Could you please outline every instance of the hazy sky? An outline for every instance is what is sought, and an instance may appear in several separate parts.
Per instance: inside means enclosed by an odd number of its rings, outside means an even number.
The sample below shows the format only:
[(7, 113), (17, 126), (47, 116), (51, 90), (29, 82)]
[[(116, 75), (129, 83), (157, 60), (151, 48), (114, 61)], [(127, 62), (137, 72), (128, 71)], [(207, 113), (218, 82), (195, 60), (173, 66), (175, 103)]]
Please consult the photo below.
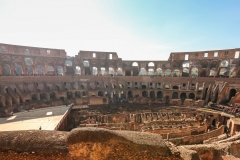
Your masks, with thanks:
[(240, 48), (240, 0), (226, 0), (75, 0), (77, 1), (69, 0), (64, 1), (58, 0), (0, 0), (0, 43), (4, 43), (39, 47), (65, 49), (68, 55), (73, 56), (77, 54), (79, 50), (106, 51), (110, 51), (117, 52), (120, 58), (124, 60), (166, 60), (171, 52), (193, 51), (206, 50)]

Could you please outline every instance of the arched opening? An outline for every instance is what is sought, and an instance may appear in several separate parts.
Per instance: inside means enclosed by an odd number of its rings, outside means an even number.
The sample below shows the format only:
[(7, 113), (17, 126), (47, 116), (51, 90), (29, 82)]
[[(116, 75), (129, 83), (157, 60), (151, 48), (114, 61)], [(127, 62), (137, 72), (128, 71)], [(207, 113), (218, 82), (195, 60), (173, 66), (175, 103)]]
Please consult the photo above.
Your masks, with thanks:
[(231, 89), (229, 93), (229, 103), (231, 101), (232, 97), (234, 97), (236, 94), (236, 90), (235, 89)]
[(169, 104), (170, 100), (170, 97), (168, 95), (166, 96), (165, 97), (166, 104)]
[(158, 91), (157, 94), (157, 98), (162, 98), (163, 97), (163, 93), (160, 91)]
[(131, 70), (130, 69), (126, 69), (125, 72), (125, 76), (131, 76)]
[(182, 99), (182, 104), (184, 102), (187, 97), (186, 93), (181, 93), (180, 96), (181, 101)]
[(75, 97), (78, 98), (82, 97), (80, 95), (80, 91), (76, 91), (75, 93)]
[(118, 68), (117, 72), (117, 76), (122, 76), (123, 75), (122, 70), (121, 68)]
[(128, 91), (128, 98), (133, 98), (132, 91)]
[(33, 65), (33, 62), (31, 58), (25, 58), (25, 64), (28, 65)]
[(212, 122), (212, 126), (215, 127), (216, 127), (216, 119), (213, 119)]
[(81, 70), (80, 66), (76, 66), (75, 71), (76, 76), (77, 75), (81, 75)]
[(11, 75), (11, 70), (9, 65), (7, 64), (4, 65), (4, 70), (6, 75)]
[(171, 76), (171, 70), (170, 69), (166, 69), (165, 72), (165, 76)]
[(149, 76), (153, 76), (154, 74), (154, 69), (148, 69), (148, 74)]
[(17, 64), (15, 64), (15, 73), (19, 76), (23, 74), (22, 70), (22, 66)]
[(57, 66), (57, 74), (59, 75), (63, 75), (63, 67), (61, 66)]
[(161, 68), (157, 68), (156, 72), (157, 76), (162, 76), (162, 69)]
[(222, 62), (221, 60), (220, 67), (228, 67), (229, 63), (227, 60), (223, 60)]
[(148, 63), (148, 67), (154, 67), (155, 66), (153, 62), (149, 62), (151, 63)]
[(39, 75), (43, 75), (44, 73), (42, 65), (37, 65), (37, 72)]
[(92, 75), (97, 76), (98, 75), (98, 71), (96, 67), (92, 67)]
[(155, 93), (156, 92), (152, 91), (150, 93), (150, 98), (153, 99), (155, 98)]
[(189, 77), (189, 69), (187, 68), (183, 68), (182, 77)]
[(145, 68), (141, 68), (140, 71), (139, 75), (146, 75), (146, 69)]
[(90, 66), (88, 61), (84, 61), (83, 64), (85, 72), (85, 75), (91, 75), (91, 73)]
[(183, 62), (182, 65), (183, 68), (187, 68), (186, 67), (188, 68), (189, 66), (189, 62)]
[(81, 89), (85, 89), (85, 87), (82, 83), (82, 85), (80, 85)]
[(142, 93), (142, 97), (146, 97), (144, 98), (148, 97), (148, 92), (147, 91), (143, 91)]
[(106, 72), (105, 68), (103, 67), (100, 68), (101, 72), (101, 76), (102, 74), (104, 76)]
[(109, 69), (109, 75), (112, 76), (114, 75), (114, 70), (111, 66)]
[(172, 89), (178, 90), (180, 88), (177, 86), (173, 86)]
[(55, 99), (55, 93), (53, 92), (50, 93), (50, 97), (51, 101), (53, 99)]
[(32, 66), (27, 66), (27, 70), (29, 75), (33, 74), (33, 70)]
[(203, 68), (207, 68), (208, 66), (208, 62), (206, 61), (202, 61), (201, 64), (202, 69)]
[(206, 77), (206, 69), (202, 69), (200, 73), (200, 77)]
[(85, 91), (83, 91), (83, 96), (87, 96), (87, 92)]
[(172, 95), (172, 99), (178, 99), (178, 93), (176, 92), (175, 91)]
[(180, 75), (180, 71), (177, 69), (176, 68), (173, 72), (173, 77), (179, 77)]
[(68, 60), (65, 61), (65, 66), (72, 66), (72, 61)]
[(138, 76), (139, 74), (139, 69), (138, 64), (139, 63), (135, 62), (132, 64), (133, 76)]
[(189, 99), (193, 99), (194, 101), (195, 97), (195, 94), (194, 93), (190, 93), (189, 95)]
[(67, 99), (71, 99), (72, 97), (72, 92), (68, 91), (67, 94)]
[(42, 93), (40, 95), (40, 100), (46, 100), (45, 95), (46, 94)]
[(104, 96), (104, 92), (103, 91), (99, 91), (98, 94), (99, 97), (103, 97)]
[(191, 76), (193, 77), (197, 77), (198, 75), (198, 68), (195, 67), (191, 69)]
[(142, 89), (146, 89), (148, 87), (144, 84), (142, 84)]
[(47, 73), (49, 74), (53, 74), (54, 73), (54, 69), (53, 66), (47, 66)]
[(33, 94), (31, 95), (32, 99), (33, 100), (39, 100), (37, 98), (37, 94)]

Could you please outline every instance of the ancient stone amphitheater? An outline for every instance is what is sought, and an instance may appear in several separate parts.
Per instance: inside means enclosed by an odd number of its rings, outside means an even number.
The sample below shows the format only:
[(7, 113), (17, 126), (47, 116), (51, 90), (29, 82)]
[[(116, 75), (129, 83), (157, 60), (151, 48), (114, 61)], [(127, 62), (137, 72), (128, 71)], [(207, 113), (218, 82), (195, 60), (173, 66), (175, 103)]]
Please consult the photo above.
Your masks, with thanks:
[[(90, 159), (94, 160), (105, 159), (140, 159), (165, 160), (169, 159), (204, 160), (232, 160), (240, 158), (240, 152), (238, 152), (240, 145), (240, 107), (240, 60), (239, 56), (240, 48), (235, 49), (171, 53), (167, 61), (143, 61), (123, 60), (114, 52), (81, 51), (74, 57), (67, 56), (65, 50), (12, 45), (8, 44), (0, 44), (0, 117), (0, 126), (6, 124), (0, 132), (0, 159)], [(17, 130), (10, 130), (10, 123), (18, 114), (25, 113), (29, 114), (52, 107), (64, 105), (68, 107), (57, 124), (52, 130), (42, 128), (31, 130), (21, 129)], [(18, 120), (24, 122), (23, 118)]]

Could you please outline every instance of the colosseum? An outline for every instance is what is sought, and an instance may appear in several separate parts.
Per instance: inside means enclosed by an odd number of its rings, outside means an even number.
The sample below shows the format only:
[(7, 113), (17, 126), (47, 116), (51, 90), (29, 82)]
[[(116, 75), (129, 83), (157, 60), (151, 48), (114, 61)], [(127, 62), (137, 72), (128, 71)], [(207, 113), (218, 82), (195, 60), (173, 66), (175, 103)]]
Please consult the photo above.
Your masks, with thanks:
[(138, 61), (121, 59), (116, 52), (81, 51), (74, 57), (67, 56), (65, 49), (55, 49), (13, 45), (0, 43), (0, 140), (0, 159), (90, 159), (94, 160), (103, 159), (153, 159), (216, 160), (239, 159), (240, 155), (238, 151), (240, 147), (240, 80), (240, 48), (220, 50), (185, 52), (172, 52), (167, 60), (151, 60)]

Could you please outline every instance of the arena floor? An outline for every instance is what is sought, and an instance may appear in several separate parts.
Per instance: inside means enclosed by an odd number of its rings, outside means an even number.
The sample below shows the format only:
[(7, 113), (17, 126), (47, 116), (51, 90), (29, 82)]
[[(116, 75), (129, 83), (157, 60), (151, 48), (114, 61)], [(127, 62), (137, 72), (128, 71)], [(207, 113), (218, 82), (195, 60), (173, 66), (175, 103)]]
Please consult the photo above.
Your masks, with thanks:
[(67, 107), (64, 105), (62, 106), (58, 106), (33, 110), (27, 111), (22, 112), (13, 114), (13, 116), (4, 118), (0, 118), (0, 131), (7, 131), (26, 130), (39, 130), (40, 126), (42, 130), (54, 130), (57, 125), (64, 115), (68, 110), (71, 107)]

